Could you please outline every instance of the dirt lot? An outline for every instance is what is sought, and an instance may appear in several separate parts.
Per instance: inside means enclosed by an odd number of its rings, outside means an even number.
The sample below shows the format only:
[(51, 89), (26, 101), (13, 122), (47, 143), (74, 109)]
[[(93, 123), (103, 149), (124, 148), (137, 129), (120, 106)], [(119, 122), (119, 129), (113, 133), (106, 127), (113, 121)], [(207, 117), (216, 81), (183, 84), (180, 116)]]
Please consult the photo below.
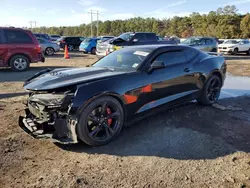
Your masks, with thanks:
[[(48, 58), (46, 64), (33, 65), (30, 71), (23, 73), (14, 73), (8, 69), (0, 69), (0, 125), (1, 129), (0, 136), (0, 187), (132, 187), (238, 187), (250, 187), (250, 97), (245, 96), (231, 99), (220, 100), (221, 105), (242, 108), (223, 111), (212, 107), (205, 107), (192, 103), (157, 115), (124, 129), (118, 139), (107, 146), (92, 148), (82, 144), (67, 146), (55, 144), (48, 141), (36, 140), (26, 135), (17, 125), (18, 116), (22, 114), (23, 106), (26, 97), (25, 92), (22, 88), (22, 82), (36, 72), (47, 67), (55, 67), (82, 66), (95, 61), (96, 57), (74, 53), (71, 60), (62, 60), (62, 53), (52, 58)], [(236, 75), (250, 75), (250, 58), (244, 55), (241, 61), (228, 56), (229, 72)], [(238, 70), (239, 66), (244, 69), (244, 73)]]

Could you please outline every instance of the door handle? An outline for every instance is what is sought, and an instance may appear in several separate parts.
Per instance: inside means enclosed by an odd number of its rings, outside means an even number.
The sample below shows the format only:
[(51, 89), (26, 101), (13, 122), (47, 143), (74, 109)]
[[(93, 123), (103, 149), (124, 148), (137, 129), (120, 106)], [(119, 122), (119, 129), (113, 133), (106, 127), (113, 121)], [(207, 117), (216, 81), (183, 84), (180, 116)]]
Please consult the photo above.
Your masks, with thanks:
[(186, 68), (185, 67), (184, 72), (190, 72), (191, 70), (191, 68)]

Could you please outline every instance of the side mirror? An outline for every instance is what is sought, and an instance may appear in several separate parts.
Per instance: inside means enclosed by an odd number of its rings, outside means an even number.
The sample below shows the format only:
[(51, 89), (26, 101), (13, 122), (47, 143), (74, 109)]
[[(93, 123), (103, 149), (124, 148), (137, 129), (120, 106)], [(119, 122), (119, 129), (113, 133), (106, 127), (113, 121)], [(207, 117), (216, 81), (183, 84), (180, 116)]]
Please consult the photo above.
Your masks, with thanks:
[(133, 43), (136, 43), (140, 41), (137, 39), (133, 39)]
[(150, 72), (155, 69), (160, 69), (165, 68), (165, 65), (163, 61), (154, 61), (151, 65), (148, 71), (149, 72)]
[(239, 45), (243, 45), (245, 43), (241, 42), (240, 41)]

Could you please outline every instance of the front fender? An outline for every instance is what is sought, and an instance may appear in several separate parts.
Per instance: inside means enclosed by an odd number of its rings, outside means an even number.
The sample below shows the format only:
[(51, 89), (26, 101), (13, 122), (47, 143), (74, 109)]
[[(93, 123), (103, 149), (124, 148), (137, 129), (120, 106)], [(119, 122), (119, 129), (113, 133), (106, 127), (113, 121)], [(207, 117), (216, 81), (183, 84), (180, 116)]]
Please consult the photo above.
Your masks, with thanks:
[(110, 84), (107, 83), (109, 83), (108, 79), (104, 79), (106, 80), (97, 81), (80, 85), (78, 85), (72, 105), (70, 113), (77, 113), (81, 112), (84, 107), (97, 98), (103, 96), (112, 96), (119, 100), (124, 106), (125, 102), (121, 94), (116, 91), (115, 90), (116, 84), (110, 82)]

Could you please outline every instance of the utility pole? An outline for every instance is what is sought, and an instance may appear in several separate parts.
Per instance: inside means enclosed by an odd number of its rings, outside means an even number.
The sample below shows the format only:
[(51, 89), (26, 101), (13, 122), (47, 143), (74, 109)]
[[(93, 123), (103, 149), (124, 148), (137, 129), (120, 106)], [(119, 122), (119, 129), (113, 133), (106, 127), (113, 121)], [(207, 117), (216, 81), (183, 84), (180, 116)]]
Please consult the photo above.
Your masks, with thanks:
[(93, 37), (93, 11), (91, 9), (91, 37)]
[(35, 29), (36, 27), (37, 21), (34, 21)]
[(30, 26), (32, 29), (32, 26), (33, 22), (31, 21), (29, 21)]
[(97, 10), (97, 38), (99, 35), (99, 12)]
[(98, 37), (99, 33), (99, 11), (92, 10), (88, 13), (91, 14), (91, 37), (93, 37), (93, 14), (96, 14), (97, 16), (97, 24), (96, 25), (97, 29), (97, 33), (96, 33)]

